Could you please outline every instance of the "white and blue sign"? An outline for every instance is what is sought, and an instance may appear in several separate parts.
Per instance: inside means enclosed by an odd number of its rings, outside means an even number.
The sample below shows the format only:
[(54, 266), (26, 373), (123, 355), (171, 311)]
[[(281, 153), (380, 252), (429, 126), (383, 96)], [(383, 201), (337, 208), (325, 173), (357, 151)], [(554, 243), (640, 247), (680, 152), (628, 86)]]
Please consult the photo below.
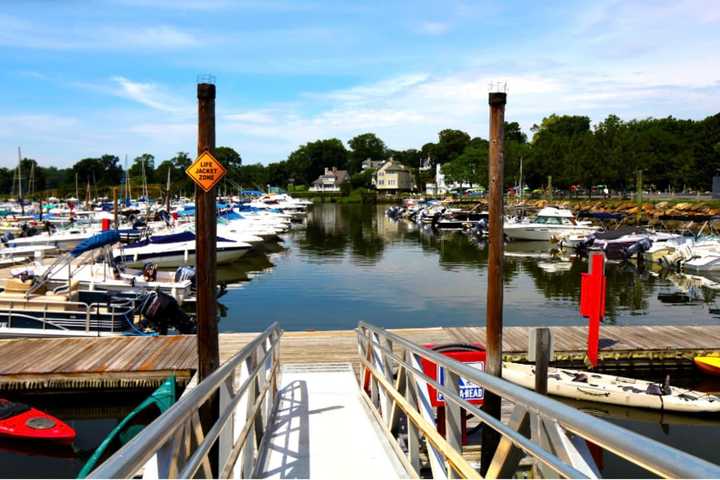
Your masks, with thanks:
[[(469, 381), (464, 378), (460, 377), (458, 382), (459, 392), (459, 396), (463, 399), (469, 401), (480, 400), (484, 400), (484, 388), (477, 385)], [(441, 385), (445, 385), (445, 368), (439, 365), (438, 377), (438, 381)], [(481, 361), (479, 362), (475, 362), (465, 363), (465, 365), (484, 371), (485, 361)], [(442, 393), (437, 391), (437, 401), (444, 401), (444, 397)]]

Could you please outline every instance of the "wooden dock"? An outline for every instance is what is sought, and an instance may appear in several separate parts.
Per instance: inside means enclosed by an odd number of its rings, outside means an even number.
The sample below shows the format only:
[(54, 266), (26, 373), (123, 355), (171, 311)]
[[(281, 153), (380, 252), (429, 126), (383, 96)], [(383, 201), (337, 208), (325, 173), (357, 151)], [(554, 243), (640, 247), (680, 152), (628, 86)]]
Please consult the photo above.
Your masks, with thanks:
[[(180, 384), (186, 384), (196, 368), (197, 358), (194, 336), (169, 336), (165, 337), (141, 337), (25, 339), (0, 340), (0, 390), (26, 391), (101, 390), (151, 388), (160, 384), (169, 374), (175, 374)], [(692, 368), (692, 357), (699, 355), (720, 352), (720, 325), (697, 326), (602, 326), (600, 338), (601, 369), (621, 371), (644, 370), (674, 370)], [(351, 363), (357, 371), (359, 364), (355, 332), (351, 330), (284, 332), (280, 347), (281, 363)], [(419, 344), (474, 343), (484, 344), (486, 330), (482, 327), (440, 327), (436, 328), (390, 329), (395, 333)], [(569, 367), (583, 368), (587, 336), (585, 327), (551, 327), (555, 348), (554, 364)], [(526, 359), (528, 327), (505, 327), (503, 339), (503, 350), (508, 361), (522, 361)], [(254, 333), (220, 334), (221, 361), (226, 360), (255, 337)]]

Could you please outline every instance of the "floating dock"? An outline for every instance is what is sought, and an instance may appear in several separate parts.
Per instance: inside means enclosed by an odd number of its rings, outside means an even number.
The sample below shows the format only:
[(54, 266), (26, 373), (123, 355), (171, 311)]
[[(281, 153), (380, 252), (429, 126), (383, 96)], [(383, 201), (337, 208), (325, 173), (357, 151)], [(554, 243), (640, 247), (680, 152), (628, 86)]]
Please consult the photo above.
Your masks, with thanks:
[[(197, 359), (195, 337), (191, 335), (158, 337), (134, 337), (130, 336), (90, 338), (16, 339), (0, 340), (0, 391), (37, 391), (120, 390), (157, 387), (169, 374), (175, 374), (180, 385), (187, 384), (196, 369)], [(693, 369), (692, 357), (720, 352), (720, 325), (697, 326), (602, 326), (600, 337), (600, 369), (608, 371), (658, 371)], [(357, 373), (360, 365), (355, 330), (285, 332), (279, 350), (282, 364), (325, 363), (350, 363)], [(394, 329), (389, 330), (418, 344), (485, 343), (485, 327), (438, 327), (433, 328)], [(587, 328), (578, 326), (551, 327), (554, 344), (553, 364), (565, 367), (583, 368), (587, 341)], [(529, 327), (505, 327), (503, 331), (503, 348), (505, 360), (526, 361)], [(220, 334), (221, 362), (225, 361), (257, 335), (253, 333)]]

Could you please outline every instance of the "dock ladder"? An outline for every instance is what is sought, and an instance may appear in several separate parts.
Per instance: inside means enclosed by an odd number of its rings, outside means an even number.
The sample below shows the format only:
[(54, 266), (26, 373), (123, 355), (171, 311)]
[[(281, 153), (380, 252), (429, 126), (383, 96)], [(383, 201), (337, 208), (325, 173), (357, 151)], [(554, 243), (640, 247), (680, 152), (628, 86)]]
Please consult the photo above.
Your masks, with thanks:
[[(91, 478), (181, 478), (218, 476), (223, 478), (276, 477), (391, 477), (480, 478), (479, 465), (462, 445), (461, 410), (468, 412), (478, 423), (499, 433), (501, 440), (486, 473), (486, 478), (509, 478), (524, 467), (530, 476), (546, 478), (596, 478), (601, 475), (586, 446), (592, 444), (646, 470), (650, 474), (668, 478), (720, 478), (718, 466), (615, 425), (441, 355), (376, 326), (361, 322), (356, 330), (363, 382), (347, 364), (309, 364), (280, 366), (279, 348), (282, 331), (274, 323), (203, 381), (183, 395), (178, 402), (90, 474)], [(498, 395), (513, 412), (503, 423), (461, 397), (458, 382), (462, 378)], [(445, 435), (438, 433), (427, 387), (431, 385), (445, 398)], [(213, 426), (203, 433), (200, 412), (215, 395), (219, 400), (219, 415)], [(423, 359), (444, 368), (446, 381), (443, 385), (423, 372)], [(355, 457), (347, 462), (343, 455)]]

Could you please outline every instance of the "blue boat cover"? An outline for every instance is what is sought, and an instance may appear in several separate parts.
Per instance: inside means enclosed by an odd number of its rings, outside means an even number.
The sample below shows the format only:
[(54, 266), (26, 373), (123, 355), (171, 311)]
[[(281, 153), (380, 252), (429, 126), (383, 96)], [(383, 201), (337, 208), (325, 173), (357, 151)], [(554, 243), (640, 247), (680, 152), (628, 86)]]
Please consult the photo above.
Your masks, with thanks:
[(117, 230), (109, 230), (97, 234), (88, 238), (77, 245), (70, 253), (74, 257), (76, 257), (87, 251), (116, 243), (120, 240), (119, 234)]

